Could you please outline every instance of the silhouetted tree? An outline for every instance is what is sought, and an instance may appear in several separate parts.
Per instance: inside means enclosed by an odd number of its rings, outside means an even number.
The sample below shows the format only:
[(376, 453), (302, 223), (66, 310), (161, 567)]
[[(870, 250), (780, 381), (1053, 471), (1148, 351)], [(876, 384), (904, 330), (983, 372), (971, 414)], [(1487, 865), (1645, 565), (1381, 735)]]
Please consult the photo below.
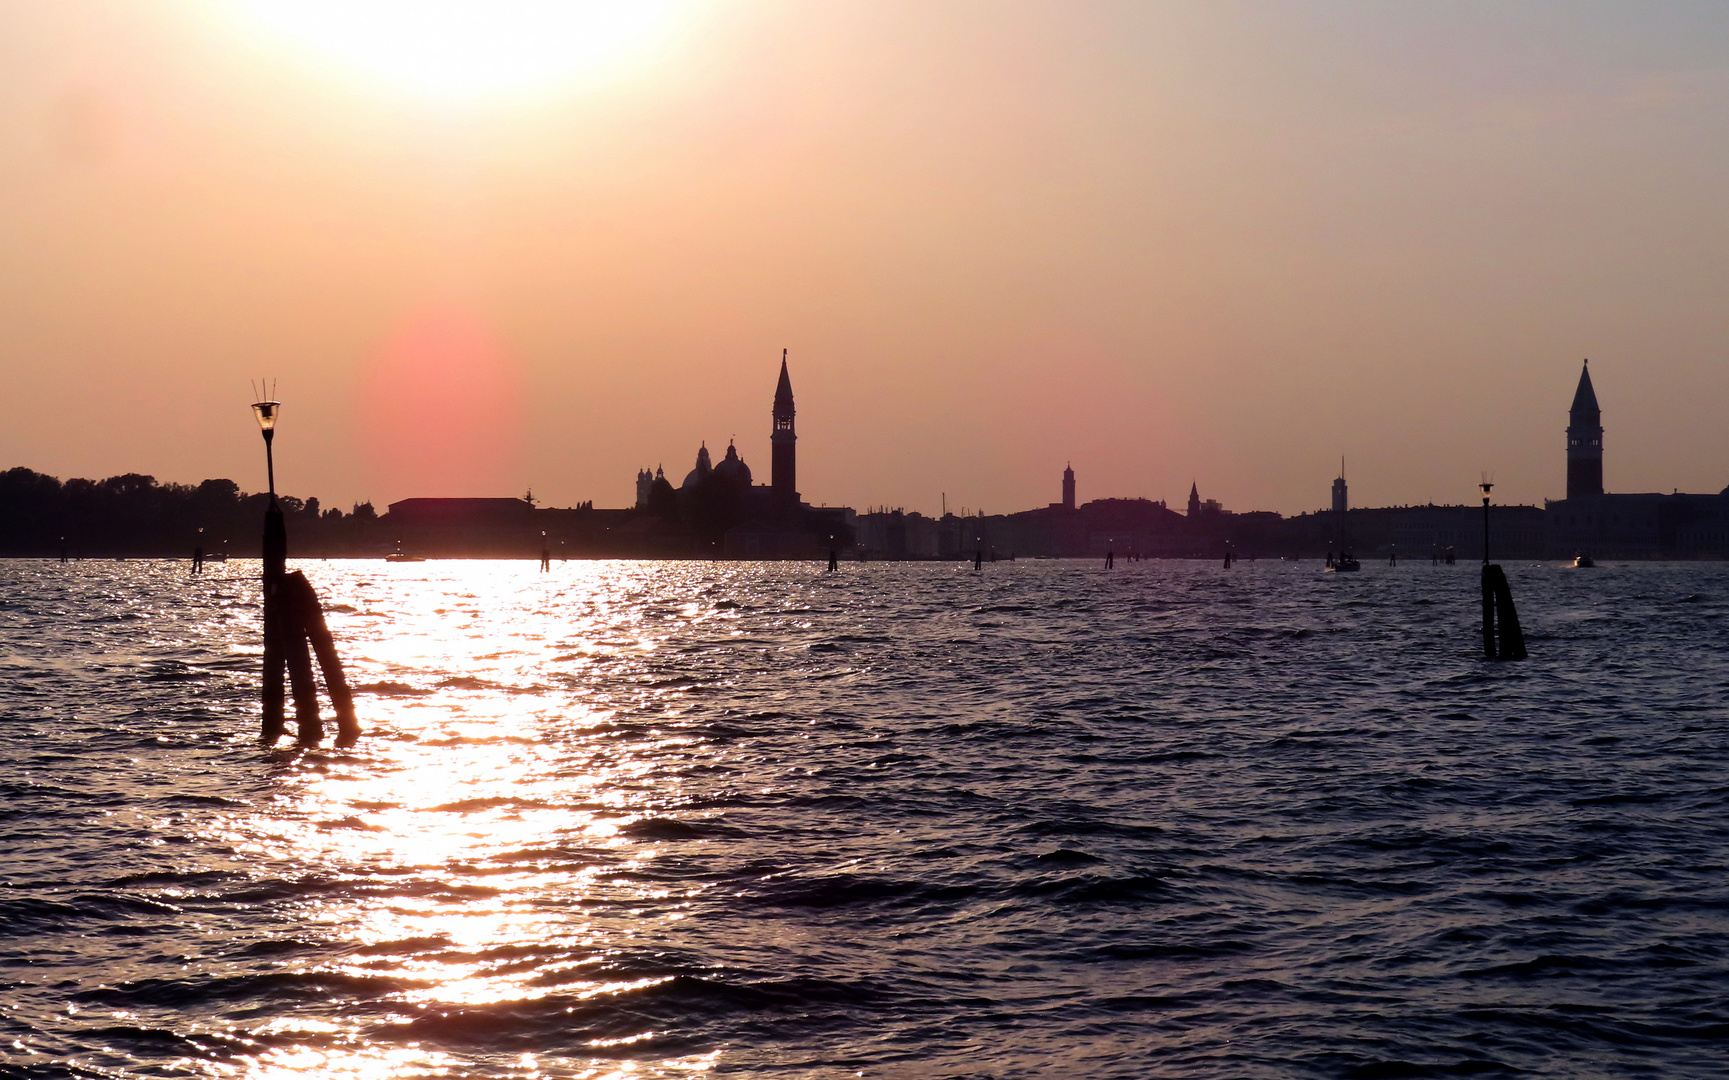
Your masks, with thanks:
[[(208, 551), (229, 540), (236, 555), (256, 550), (268, 495), (243, 493), (231, 479), (209, 479), (197, 485), (160, 484), (152, 477), (131, 472), (99, 481), (79, 478), (64, 481), (21, 467), (0, 471), (0, 556), (56, 556), (64, 545), (77, 555), (188, 555), (201, 538)], [(318, 514), (316, 499), (282, 498), (284, 509), (299, 513), (290, 529), (291, 541), (303, 552), (341, 553), (366, 540), (360, 523), (351, 524), (338, 509)]]

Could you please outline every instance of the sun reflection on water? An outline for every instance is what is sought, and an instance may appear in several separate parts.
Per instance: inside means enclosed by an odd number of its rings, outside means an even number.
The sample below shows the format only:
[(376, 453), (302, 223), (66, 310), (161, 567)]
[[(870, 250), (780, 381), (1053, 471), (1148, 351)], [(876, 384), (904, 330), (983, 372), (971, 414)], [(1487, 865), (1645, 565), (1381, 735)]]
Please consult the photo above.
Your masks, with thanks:
[[(248, 1033), (268, 1047), (250, 1058), (245, 1075), (414, 1076), (460, 1072), (458, 1056), (437, 1046), (441, 1019), (453, 1015), (477, 1029), (461, 1035), (483, 1047), (509, 1044), (512, 1023), (547, 1023), (515, 1015), (553, 998), (552, 1015), (663, 983), (669, 976), (611, 969), (608, 963), (657, 926), (683, 917), (680, 894), (645, 882), (658, 845), (627, 830), (680, 798), (677, 779), (662, 772), (656, 759), (687, 742), (669, 730), (633, 728), (627, 735), (613, 723), (621, 707), (667, 696), (637, 671), (677, 625), (705, 617), (701, 603), (652, 612), (633, 601), (654, 569), (628, 564), (565, 564), (546, 576), (495, 563), (427, 564), (412, 570), (377, 564), (314, 563), (309, 566), (345, 652), (368, 736), (355, 751), (283, 754), (272, 799), (252, 813), (233, 820), (224, 842), (277, 873), (294, 934), (320, 946), (305, 970), (373, 991), (360, 1022), (353, 1007), (273, 1020)], [(707, 1071), (721, 1052), (658, 1058), (650, 1031), (569, 1039), (562, 1054), (522, 1054), (498, 1074), (533, 1076), (649, 1076)]]

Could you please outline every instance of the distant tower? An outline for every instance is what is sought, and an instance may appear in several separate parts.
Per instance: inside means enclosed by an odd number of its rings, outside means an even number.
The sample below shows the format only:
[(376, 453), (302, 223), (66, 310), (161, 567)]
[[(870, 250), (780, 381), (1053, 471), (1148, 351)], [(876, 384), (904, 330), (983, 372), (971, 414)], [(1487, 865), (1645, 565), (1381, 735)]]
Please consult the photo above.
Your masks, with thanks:
[(1062, 507), (1066, 510), (1074, 510), (1076, 506), (1076, 497), (1075, 476), (1071, 462), (1063, 471), (1062, 492)]
[(1344, 515), (1348, 508), (1348, 497), (1345, 473), (1344, 458), (1341, 456), (1341, 467), (1339, 476), (1335, 479), (1332, 485), (1332, 508), (1335, 513)]
[(1570, 411), (1570, 420), (1567, 430), (1567, 499), (1604, 494), (1602, 467), (1603, 431), (1599, 407), (1589, 375), (1587, 359), (1583, 368)]
[(787, 351), (783, 348), (783, 360), (773, 406), (773, 418), (771, 470), (771, 485), (775, 502), (783, 509), (795, 508), (799, 501), (796, 485), (796, 436), (794, 426), (795, 407), (787, 365)]
[(647, 506), (654, 478), (653, 474), (645, 468), (638, 472), (636, 483), (636, 508), (641, 509)]
[(1201, 510), (1201, 504), (1196, 483), (1192, 481), (1191, 490), (1188, 501), (1187, 516), (1191, 518), (1197, 518)]

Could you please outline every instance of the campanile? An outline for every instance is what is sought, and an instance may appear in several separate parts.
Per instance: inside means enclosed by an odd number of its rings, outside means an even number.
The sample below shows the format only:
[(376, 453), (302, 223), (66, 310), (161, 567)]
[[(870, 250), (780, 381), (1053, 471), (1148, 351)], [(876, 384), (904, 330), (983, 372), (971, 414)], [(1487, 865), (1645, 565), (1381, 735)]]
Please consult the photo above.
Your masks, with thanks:
[(787, 365), (787, 351), (783, 348), (783, 360), (773, 406), (773, 429), (771, 437), (771, 485), (776, 505), (783, 510), (795, 509), (800, 503), (796, 485), (796, 444), (794, 400)]
[(1602, 495), (1604, 491), (1602, 466), (1603, 436), (1600, 412), (1586, 360), (1570, 410), (1570, 420), (1567, 430), (1567, 498)]

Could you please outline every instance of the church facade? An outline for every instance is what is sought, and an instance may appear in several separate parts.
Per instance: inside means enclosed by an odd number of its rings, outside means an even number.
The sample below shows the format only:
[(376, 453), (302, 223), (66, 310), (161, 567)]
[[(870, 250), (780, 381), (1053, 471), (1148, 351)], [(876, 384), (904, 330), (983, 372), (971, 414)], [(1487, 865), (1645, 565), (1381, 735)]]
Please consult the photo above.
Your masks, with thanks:
[(1729, 558), (1729, 489), (1717, 494), (1608, 493), (1604, 481), (1604, 428), (1587, 361), (1583, 367), (1570, 409), (1566, 437), (1566, 499), (1545, 502), (1550, 552), (1563, 558), (1586, 553), (1595, 558), (1646, 559)]

